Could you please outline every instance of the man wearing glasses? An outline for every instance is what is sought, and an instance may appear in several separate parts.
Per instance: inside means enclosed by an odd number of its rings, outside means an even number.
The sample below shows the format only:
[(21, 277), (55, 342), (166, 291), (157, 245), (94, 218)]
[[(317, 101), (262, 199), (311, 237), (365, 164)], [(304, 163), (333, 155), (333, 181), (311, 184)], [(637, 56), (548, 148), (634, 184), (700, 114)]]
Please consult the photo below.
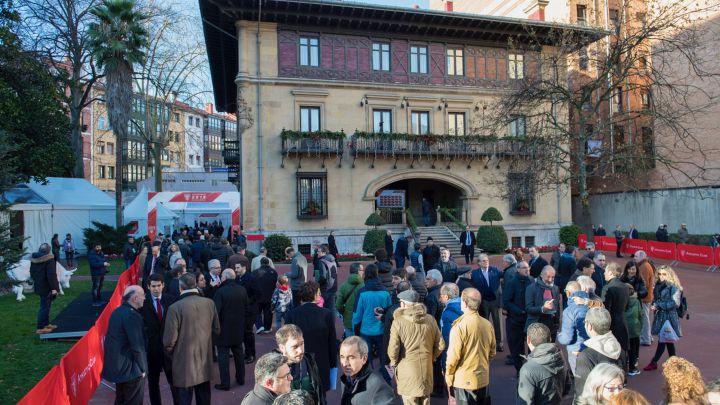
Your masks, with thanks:
[(240, 405), (271, 405), (277, 396), (290, 392), (293, 378), (285, 356), (276, 352), (271, 352), (259, 358), (255, 366), (255, 384), (252, 391), (248, 392)]

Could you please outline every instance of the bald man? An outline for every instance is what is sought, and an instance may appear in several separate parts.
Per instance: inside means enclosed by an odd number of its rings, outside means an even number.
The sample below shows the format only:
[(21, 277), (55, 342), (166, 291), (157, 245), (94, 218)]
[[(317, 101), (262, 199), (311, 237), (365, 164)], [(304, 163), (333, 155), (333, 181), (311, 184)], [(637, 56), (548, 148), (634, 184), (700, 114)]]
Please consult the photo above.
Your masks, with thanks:
[(133, 285), (125, 289), (122, 299), (123, 303), (111, 314), (105, 339), (104, 364), (101, 377), (116, 384), (116, 404), (142, 404), (147, 365), (143, 327), (143, 320), (139, 310), (143, 306), (145, 294), (141, 286)]

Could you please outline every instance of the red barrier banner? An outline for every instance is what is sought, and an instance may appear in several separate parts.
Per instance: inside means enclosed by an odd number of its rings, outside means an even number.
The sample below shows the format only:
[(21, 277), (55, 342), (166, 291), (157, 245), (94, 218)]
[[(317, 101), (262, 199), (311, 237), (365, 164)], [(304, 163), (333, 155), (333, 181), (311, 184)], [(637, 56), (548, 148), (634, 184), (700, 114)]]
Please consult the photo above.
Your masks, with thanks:
[(604, 236), (595, 236), (595, 240), (596, 250), (609, 251), (616, 251), (617, 247), (616, 240), (614, 237)]
[(647, 251), (647, 241), (638, 239), (634, 239), (624, 238), (621, 248), (621, 252), (624, 254), (633, 254), (639, 250)]
[(648, 248), (647, 252), (650, 257), (655, 258), (669, 260), (676, 260), (677, 252), (677, 244), (669, 242), (647, 241)]
[(587, 242), (588, 238), (587, 234), (579, 234), (578, 239), (578, 247), (581, 249), (586, 249), (587, 245)]
[(677, 244), (677, 260), (688, 263), (700, 264), (701, 265), (712, 266), (714, 261), (714, 255), (713, 248), (709, 246), (703, 246), (683, 244)]
[(719, 266), (720, 266), (720, 247), (714, 249), (715, 254), (714, 257), (714, 265)]
[(41, 404), (68, 405), (70, 404), (66, 390), (62, 365), (58, 366), (54, 366), (38, 384), (19, 401), (17, 405), (32, 405)]

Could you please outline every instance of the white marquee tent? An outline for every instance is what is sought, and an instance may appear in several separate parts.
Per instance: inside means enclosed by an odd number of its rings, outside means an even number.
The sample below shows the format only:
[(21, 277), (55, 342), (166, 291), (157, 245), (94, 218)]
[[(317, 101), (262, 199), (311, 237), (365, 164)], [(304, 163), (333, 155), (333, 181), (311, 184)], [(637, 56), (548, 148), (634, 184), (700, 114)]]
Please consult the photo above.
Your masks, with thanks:
[[(136, 221), (138, 226), (133, 235), (137, 237), (147, 235), (148, 231), (148, 190), (143, 186), (134, 200), (129, 203), (124, 209), (124, 214), (123, 216), (125, 224)], [(157, 207), (157, 225), (160, 232), (167, 233), (172, 233), (179, 215), (159, 203)]]
[(18, 212), (22, 217), (20, 221), (23, 225), (23, 234), (27, 239), (24, 245), (29, 253), (37, 251), (39, 245), (45, 242), (49, 243), (53, 235), (57, 232), (61, 241), (65, 238), (66, 233), (72, 234), (78, 253), (85, 253), (86, 249), (82, 241), (83, 237), (83, 229), (92, 226), (91, 222), (95, 221), (109, 225), (115, 226), (115, 201), (99, 189), (84, 179), (49, 177), (47, 184), (32, 182), (21, 184), (3, 194), (3, 200), (11, 205), (10, 210)]

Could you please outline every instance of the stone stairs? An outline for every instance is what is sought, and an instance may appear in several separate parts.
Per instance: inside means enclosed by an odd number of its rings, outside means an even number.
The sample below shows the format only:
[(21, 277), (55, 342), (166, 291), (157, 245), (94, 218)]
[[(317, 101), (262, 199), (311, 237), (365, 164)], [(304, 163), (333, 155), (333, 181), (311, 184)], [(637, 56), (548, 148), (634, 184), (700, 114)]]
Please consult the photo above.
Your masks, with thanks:
[(418, 227), (420, 243), (424, 248), (427, 237), (432, 237), (436, 246), (444, 245), (448, 247), (453, 257), (457, 258), (462, 256), (460, 252), (461, 248), (459, 239), (447, 226), (441, 225), (425, 227)]

